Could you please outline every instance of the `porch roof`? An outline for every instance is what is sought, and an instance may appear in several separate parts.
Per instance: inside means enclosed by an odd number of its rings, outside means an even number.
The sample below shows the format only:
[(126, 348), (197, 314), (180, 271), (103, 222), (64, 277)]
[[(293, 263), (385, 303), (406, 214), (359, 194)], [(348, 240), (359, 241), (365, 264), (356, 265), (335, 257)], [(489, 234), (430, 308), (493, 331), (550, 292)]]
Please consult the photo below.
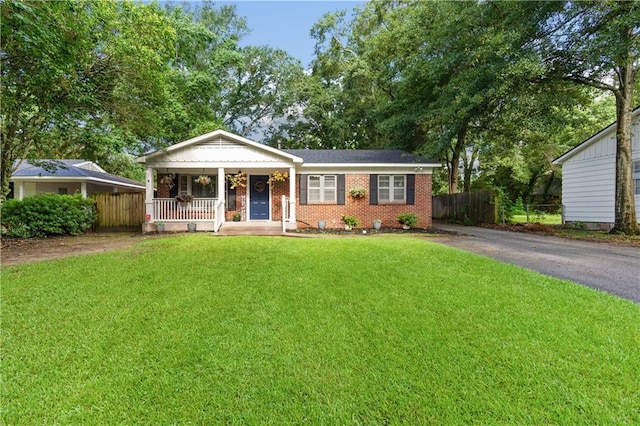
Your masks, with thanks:
[(141, 190), (145, 190), (145, 185), (140, 182), (120, 176), (107, 173), (95, 163), (85, 160), (65, 160), (43, 159), (34, 164), (25, 160), (18, 164), (16, 169), (11, 176), (11, 181), (30, 181), (37, 180), (60, 181), (82, 181), (106, 183), (110, 185), (122, 186)]

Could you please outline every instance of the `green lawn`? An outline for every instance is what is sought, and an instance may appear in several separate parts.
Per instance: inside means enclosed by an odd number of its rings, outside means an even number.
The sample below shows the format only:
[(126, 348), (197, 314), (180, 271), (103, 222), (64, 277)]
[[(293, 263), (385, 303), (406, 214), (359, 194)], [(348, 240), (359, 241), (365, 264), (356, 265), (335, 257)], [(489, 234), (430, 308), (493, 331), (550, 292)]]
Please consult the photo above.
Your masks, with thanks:
[[(529, 223), (538, 223), (548, 225), (562, 225), (562, 214), (530, 213), (529, 218)], [(527, 218), (526, 214), (517, 214), (512, 216), (511, 221), (514, 223), (527, 223)]]
[(215, 237), (191, 234), (148, 241), (128, 250), (2, 269), (2, 423), (7, 424), (216, 424), (220, 423), (405, 424), (640, 424), (640, 307), (632, 302), (432, 243), (423, 238), (361, 236), (345, 238)]

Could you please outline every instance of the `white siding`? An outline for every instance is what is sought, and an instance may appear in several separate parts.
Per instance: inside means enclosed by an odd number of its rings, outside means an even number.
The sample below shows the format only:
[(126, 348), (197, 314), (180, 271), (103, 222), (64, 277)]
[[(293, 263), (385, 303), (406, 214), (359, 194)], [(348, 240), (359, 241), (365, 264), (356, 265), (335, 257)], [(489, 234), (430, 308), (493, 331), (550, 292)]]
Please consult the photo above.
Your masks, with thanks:
[(203, 142), (174, 151), (165, 154), (160, 157), (148, 161), (147, 164), (152, 167), (156, 165), (162, 164), (161, 168), (168, 164), (172, 167), (200, 167), (206, 164), (206, 167), (214, 167), (223, 165), (228, 167), (238, 163), (262, 165), (281, 163), (283, 158), (264, 150), (223, 138), (216, 138), (216, 140)]
[[(562, 194), (562, 201), (564, 208), (564, 217), (566, 221), (597, 222), (614, 223), (615, 179), (615, 153), (616, 149), (615, 128), (598, 136), (597, 140), (577, 152), (565, 161), (563, 165)], [(633, 160), (640, 160), (640, 120), (636, 119), (633, 126)], [(640, 213), (640, 196), (635, 196), (636, 214)]]

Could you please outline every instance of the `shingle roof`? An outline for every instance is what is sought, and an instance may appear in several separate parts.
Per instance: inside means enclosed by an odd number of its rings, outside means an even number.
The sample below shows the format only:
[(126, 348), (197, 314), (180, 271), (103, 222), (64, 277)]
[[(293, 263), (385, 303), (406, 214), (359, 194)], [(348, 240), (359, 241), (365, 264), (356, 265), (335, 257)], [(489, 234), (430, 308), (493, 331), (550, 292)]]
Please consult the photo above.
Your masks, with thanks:
[(319, 163), (320, 164), (338, 163), (343, 164), (439, 164), (439, 162), (422, 157), (399, 150), (342, 150), (284, 149), (283, 151), (296, 156), (303, 158), (304, 163), (311, 164)]
[(34, 165), (24, 160), (13, 173), (11, 178), (20, 177), (49, 177), (72, 178), (84, 178), (88, 180), (94, 180), (109, 181), (115, 183), (127, 185), (133, 185), (143, 188), (144, 184), (140, 182), (120, 176), (80, 167), (77, 166), (88, 162), (85, 160), (39, 160), (41, 161), (56, 164), (55, 170), (48, 170), (44, 167)]

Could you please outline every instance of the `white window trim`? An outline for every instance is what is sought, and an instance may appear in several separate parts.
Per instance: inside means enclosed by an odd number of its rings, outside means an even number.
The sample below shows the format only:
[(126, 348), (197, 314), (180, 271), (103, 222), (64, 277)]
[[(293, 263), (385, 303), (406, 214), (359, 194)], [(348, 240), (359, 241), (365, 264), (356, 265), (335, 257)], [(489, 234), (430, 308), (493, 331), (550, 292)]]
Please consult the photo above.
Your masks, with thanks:
[[(337, 188), (338, 184), (337, 179), (337, 175), (319, 175), (316, 174), (312, 175), (307, 175), (307, 202), (312, 204), (315, 203), (337, 203)], [(327, 189), (325, 186), (325, 177), (333, 177), (334, 181), (333, 192), (333, 200), (325, 200), (325, 194)], [(311, 187), (311, 177), (320, 177), (320, 184), (319, 188), (315, 187)], [(311, 198), (311, 189), (319, 189), (319, 193), (320, 199), (316, 200)]]
[[(190, 175), (182, 174), (181, 173), (178, 177), (178, 195), (190, 195), (192, 194), (191, 189), (191, 182)], [(186, 179), (186, 192), (182, 190), (183, 183)]]
[[(407, 179), (406, 175), (396, 174), (392, 175), (378, 175), (378, 202), (387, 203), (405, 203), (407, 198)], [(402, 177), (403, 181), (403, 192), (402, 199), (394, 199), (395, 188), (393, 185), (395, 177)], [(381, 177), (388, 177), (390, 186), (388, 187), (381, 187), (380, 180)], [(388, 199), (383, 199), (381, 196), (381, 189), (388, 189), (390, 198)]]

